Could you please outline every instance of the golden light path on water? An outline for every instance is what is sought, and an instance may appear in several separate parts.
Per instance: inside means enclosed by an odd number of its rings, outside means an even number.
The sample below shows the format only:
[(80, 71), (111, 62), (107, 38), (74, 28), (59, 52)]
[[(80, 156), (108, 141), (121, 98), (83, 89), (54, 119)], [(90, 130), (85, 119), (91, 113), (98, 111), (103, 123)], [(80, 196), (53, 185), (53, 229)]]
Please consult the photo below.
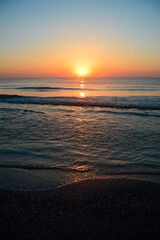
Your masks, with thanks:
[[(80, 82), (80, 88), (83, 90), (85, 86), (84, 83), (84, 79), (82, 78)], [(85, 97), (85, 92), (83, 91), (80, 92), (80, 97), (83, 97), (81, 98)], [(82, 68), (82, 70), (83, 70), (83, 69)]]
[[(96, 176), (95, 171), (92, 171), (92, 168), (84, 164), (80, 165), (81, 166), (75, 165), (71, 166), (70, 169), (74, 171), (68, 171), (63, 180), (61, 180), (65, 182), (65, 184), (69, 184), (74, 182), (78, 182), (87, 179), (92, 178), (96, 178)], [(93, 121), (93, 119), (90, 119), (90, 120), (87, 118), (82, 114), (79, 118), (76, 118), (76, 121), (80, 122), (80, 126), (78, 123), (77, 127), (77, 131), (78, 135), (75, 136), (80, 142), (84, 140), (84, 138), (86, 143), (87, 143), (90, 137), (91, 133), (89, 129), (87, 128), (86, 127), (86, 122), (88, 126), (89, 121)], [(78, 93), (81, 98), (85, 98), (86, 97), (86, 93), (89, 94), (88, 92), (84, 91), (85, 89), (85, 80), (86, 79), (83, 78), (79, 79), (80, 88), (83, 90), (79, 92)], [(83, 150), (79, 152), (76, 153), (80, 154), (85, 155), (85, 157), (84, 161), (88, 159), (88, 153), (86, 153), (86, 149), (87, 145), (83, 145)], [(62, 183), (63, 185), (63, 182)]]
[(84, 92), (80, 92), (80, 97), (85, 97), (85, 93)]

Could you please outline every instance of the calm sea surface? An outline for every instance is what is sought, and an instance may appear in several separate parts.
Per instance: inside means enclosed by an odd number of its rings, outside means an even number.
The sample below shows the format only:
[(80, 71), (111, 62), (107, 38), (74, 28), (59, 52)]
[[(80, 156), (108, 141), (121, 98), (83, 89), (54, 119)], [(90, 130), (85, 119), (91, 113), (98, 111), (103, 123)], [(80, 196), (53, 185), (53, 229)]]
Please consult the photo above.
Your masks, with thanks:
[(160, 182), (160, 79), (155, 78), (53, 78), (51, 79), (0, 79), (0, 186), (9, 189), (45, 189), (52, 188), (83, 179), (94, 177), (124, 176), (138, 178)]

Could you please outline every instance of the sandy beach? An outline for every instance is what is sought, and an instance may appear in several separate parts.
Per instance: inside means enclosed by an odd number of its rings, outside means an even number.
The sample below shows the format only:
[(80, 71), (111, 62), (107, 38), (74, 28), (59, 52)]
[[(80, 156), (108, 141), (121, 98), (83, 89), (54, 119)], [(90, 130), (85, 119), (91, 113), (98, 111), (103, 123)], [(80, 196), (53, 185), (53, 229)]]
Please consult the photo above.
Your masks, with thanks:
[(1, 203), (0, 208), (1, 215), (0, 222), (0, 233), (1, 239), (17, 239), (15, 240), (31, 239), (83, 239), (159, 239), (160, 235), (160, 185), (155, 183), (144, 181), (121, 178), (119, 179), (110, 178), (106, 179), (88, 180), (64, 186), (56, 189), (36, 192), (31, 191), (27, 192), (17, 191), (0, 190), (0, 199)]

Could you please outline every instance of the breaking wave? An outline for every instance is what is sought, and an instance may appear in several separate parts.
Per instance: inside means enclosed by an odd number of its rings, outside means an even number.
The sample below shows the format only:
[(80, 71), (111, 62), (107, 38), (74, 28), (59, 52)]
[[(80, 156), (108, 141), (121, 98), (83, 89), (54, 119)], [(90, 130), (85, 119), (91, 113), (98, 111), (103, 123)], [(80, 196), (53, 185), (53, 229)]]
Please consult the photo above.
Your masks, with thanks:
[(100, 97), (83, 97), (85, 98), (77, 97), (39, 97), (27, 96), (13, 95), (1, 94), (0, 97), (0, 102), (3, 103), (24, 104), (30, 104), (49, 105), (57, 106), (59, 105), (66, 106), (70, 106), (91, 107), (110, 108), (129, 109), (150, 110), (160, 110), (160, 97), (156, 96), (152, 97), (151, 96), (121, 97), (114, 97), (110, 96)]
[[(55, 87), (43, 86), (29, 87), (25, 87), (7, 86), (0, 86), (0, 89), (12, 89), (30, 91), (56, 91), (61, 90), (66, 91), (70, 90), (68, 91), (82, 90), (82, 88), (78, 87)], [(131, 88), (128, 88), (126, 87), (122, 89), (123, 88), (110, 88), (112, 87), (102, 88), (104, 89), (100, 88), (95, 89), (93, 88), (86, 88), (83, 90), (92, 91), (121, 91), (125, 92), (126, 91), (135, 92), (137, 91), (142, 92), (146, 91), (153, 92), (159, 90), (159, 89), (152, 87), (148, 87), (142, 88), (133, 86), (135, 87)]]
[[(79, 166), (75, 165), (71, 166), (54, 166), (36, 165), (31, 165), (5, 164), (0, 164), (0, 168), (11, 168), (29, 170), (51, 170), (57, 170), (67, 172), (79, 172), (83, 173), (88, 172), (94, 172), (98, 175), (151, 175), (160, 176), (160, 172), (152, 170), (154, 171), (148, 170), (150, 171), (144, 170), (120, 170), (116, 171), (109, 169), (108, 170), (108, 166), (101, 168), (96, 167), (92, 167), (85, 165)], [(112, 167), (111, 166), (109, 163), (110, 167)], [(114, 166), (114, 165), (112, 166), (113, 168)]]
[[(15, 89), (24, 90), (34, 90), (37, 91), (35, 90), (40, 91), (47, 91), (62, 90), (82, 90), (82, 88), (71, 88), (57, 87), (19, 87)], [(86, 88), (85, 90), (96, 91), (94, 89), (90, 89)], [(101, 92), (101, 89), (100, 90)]]

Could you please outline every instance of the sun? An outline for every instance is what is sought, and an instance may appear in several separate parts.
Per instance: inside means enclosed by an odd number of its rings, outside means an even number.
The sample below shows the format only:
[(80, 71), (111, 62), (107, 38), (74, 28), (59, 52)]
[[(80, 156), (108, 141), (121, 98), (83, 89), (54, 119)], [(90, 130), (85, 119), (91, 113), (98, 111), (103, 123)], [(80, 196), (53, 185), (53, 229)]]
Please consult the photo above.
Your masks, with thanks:
[(86, 70), (83, 68), (79, 70), (79, 75), (82, 76), (86, 75)]

